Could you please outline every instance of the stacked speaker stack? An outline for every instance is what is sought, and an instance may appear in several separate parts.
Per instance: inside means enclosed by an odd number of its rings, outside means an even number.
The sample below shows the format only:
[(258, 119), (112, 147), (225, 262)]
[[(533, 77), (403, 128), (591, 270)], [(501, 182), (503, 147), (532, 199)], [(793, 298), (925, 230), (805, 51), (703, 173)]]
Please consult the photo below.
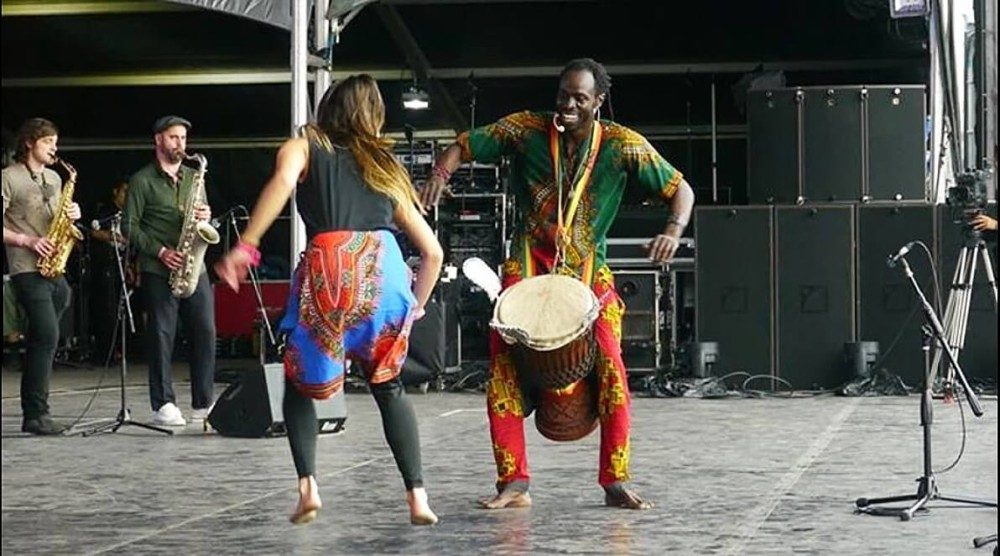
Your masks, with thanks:
[(747, 97), (749, 198), (751, 203), (772, 204), (793, 204), (835, 202), (904, 201), (926, 201), (926, 97), (923, 85), (817, 87), (751, 91)]
[[(949, 207), (932, 205), (926, 200), (925, 157), (925, 95), (921, 85), (798, 88), (751, 92), (748, 103), (750, 206), (707, 206), (696, 209), (696, 341), (719, 343), (713, 375), (739, 371), (782, 378), (795, 389), (831, 389), (857, 378), (845, 356), (845, 347), (858, 342), (878, 342), (881, 353), (878, 365), (913, 386), (920, 384), (924, 371), (920, 327), (923, 321), (914, 293), (901, 269), (887, 267), (887, 257), (909, 241), (922, 240), (939, 262), (934, 269), (918, 248), (907, 257), (920, 283), (932, 298), (933, 272), (937, 272), (945, 298), (965, 235), (962, 222), (954, 222)], [(997, 372), (997, 323), (984, 272), (977, 273), (966, 341), (960, 360), (969, 376), (995, 381)]]
[[(480, 192), (466, 191), (454, 193), (448, 203), (439, 208), (438, 236), (444, 247), (447, 264), (460, 269), (464, 261), (472, 257), (480, 258), (493, 268), (498, 269), (506, 257), (506, 246), (509, 235), (510, 219), (508, 196), (498, 190), (497, 168), (493, 167), (492, 174), (480, 171), (477, 183)], [(492, 315), (492, 304), (485, 293), (459, 273), (453, 280), (440, 286), (446, 306), (446, 321), (449, 325), (449, 343), (447, 366), (454, 367), (470, 361), (487, 361), (489, 357), (489, 321)]]
[[(449, 183), (450, 197), (431, 211), (428, 219), (445, 251), (446, 278), (436, 288), (428, 310), (428, 316), (414, 327), (414, 336), (424, 338), (419, 348), (411, 341), (411, 366), (419, 370), (413, 376), (439, 376), (445, 368), (457, 368), (465, 361), (483, 361), (488, 359), (488, 324), (491, 314), (491, 305), (487, 296), (458, 273), (452, 274), (446, 270), (461, 268), (462, 262), (469, 257), (477, 257), (498, 268), (505, 256), (510, 226), (511, 208), (500, 178), (500, 167), (494, 164), (464, 163), (453, 174)], [(434, 162), (443, 145), (434, 141), (397, 142), (393, 152), (410, 174), (415, 186), (421, 189), (430, 177)], [(405, 254), (415, 260), (418, 255), (404, 237), (400, 236)]]

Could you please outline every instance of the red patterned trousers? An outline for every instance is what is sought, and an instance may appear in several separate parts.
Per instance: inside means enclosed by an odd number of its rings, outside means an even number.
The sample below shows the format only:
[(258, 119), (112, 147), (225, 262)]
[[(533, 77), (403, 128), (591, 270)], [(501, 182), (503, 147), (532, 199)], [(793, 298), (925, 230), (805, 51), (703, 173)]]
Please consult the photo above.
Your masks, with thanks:
[[(598, 482), (603, 486), (629, 479), (630, 397), (620, 345), (624, 305), (615, 290), (612, 274), (606, 266), (595, 272), (593, 289), (602, 305), (595, 327), (595, 337), (598, 347), (595, 369), (598, 387), (597, 399), (601, 438), (599, 459)], [(491, 355), (491, 374), (487, 386), (487, 409), (499, 487), (515, 481), (529, 481), (529, 476), (524, 431), (526, 412), (522, 388), (507, 345), (495, 331), (491, 331), (490, 343)], [(504, 265), (503, 286), (508, 288), (522, 279), (521, 264), (512, 260)]]

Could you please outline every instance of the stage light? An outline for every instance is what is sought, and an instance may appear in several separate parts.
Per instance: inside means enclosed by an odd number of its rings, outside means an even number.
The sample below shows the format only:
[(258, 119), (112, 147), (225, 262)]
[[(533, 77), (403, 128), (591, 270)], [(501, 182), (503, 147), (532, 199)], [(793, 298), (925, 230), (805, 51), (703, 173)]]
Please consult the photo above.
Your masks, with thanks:
[(415, 85), (414, 85), (402, 93), (402, 101), (404, 108), (411, 110), (423, 110), (429, 108), (429, 96), (427, 92)]
[(925, 16), (928, 12), (928, 4), (927, 0), (890, 0), (890, 14), (892, 18), (900, 18), (920, 16)]

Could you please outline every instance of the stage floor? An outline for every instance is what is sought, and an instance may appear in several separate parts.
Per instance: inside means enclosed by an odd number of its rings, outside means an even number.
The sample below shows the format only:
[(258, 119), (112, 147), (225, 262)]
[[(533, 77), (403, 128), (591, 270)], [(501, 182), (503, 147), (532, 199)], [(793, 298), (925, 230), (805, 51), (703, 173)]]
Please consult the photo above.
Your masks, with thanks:
[[(686, 554), (989, 554), (991, 549), (972, 549), (971, 538), (996, 532), (997, 510), (938, 504), (909, 522), (853, 513), (855, 498), (914, 493), (922, 463), (918, 397), (699, 400), (634, 398), (632, 449), (634, 484), (658, 506), (643, 512), (604, 508), (596, 477), (598, 435), (560, 445), (541, 438), (529, 420), (527, 427), (534, 507), (490, 512), (475, 508), (475, 500), (491, 493), (495, 474), (482, 394), (462, 393), (410, 394), (420, 420), (426, 486), (441, 521), (436, 527), (409, 526), (401, 481), (384, 440), (377, 409), (369, 394), (348, 394), (349, 415), (345, 432), (320, 437), (317, 464), (324, 509), (312, 525), (295, 527), (286, 520), (295, 500), (295, 476), (286, 439), (234, 439), (206, 433), (192, 424), (170, 437), (135, 427), (94, 437), (33, 437), (21, 434), (17, 373), (3, 370), (2, 432), (2, 554), (276, 554), (299, 553), (346, 554), (656, 554), (671, 552)], [(997, 495), (997, 403), (995, 397), (983, 401), (987, 416), (977, 420), (965, 409), (969, 438), (960, 465), (937, 478), (942, 494), (995, 499)], [(59, 421), (70, 422), (84, 411), (100, 373), (58, 368), (52, 386), (51, 406)], [(936, 470), (949, 465), (960, 449), (962, 424), (958, 406), (935, 402), (934, 446)], [(84, 421), (114, 416), (120, 403), (116, 372), (107, 376)], [(144, 367), (130, 368), (128, 394), (135, 419), (150, 419)], [(187, 413), (191, 404), (185, 370), (175, 370), (180, 406)]]

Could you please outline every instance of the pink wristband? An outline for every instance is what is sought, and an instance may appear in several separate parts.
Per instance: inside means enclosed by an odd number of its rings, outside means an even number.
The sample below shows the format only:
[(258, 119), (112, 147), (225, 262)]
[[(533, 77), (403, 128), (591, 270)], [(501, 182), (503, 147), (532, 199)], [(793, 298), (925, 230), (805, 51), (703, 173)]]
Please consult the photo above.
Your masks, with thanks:
[(242, 241), (241, 241), (236, 244), (236, 248), (246, 253), (250, 258), (250, 264), (255, 268), (259, 266), (261, 261), (261, 254), (258, 248)]
[(440, 178), (447, 183), (450, 180), (452, 173), (442, 166), (436, 164), (431, 171), (431, 175)]

